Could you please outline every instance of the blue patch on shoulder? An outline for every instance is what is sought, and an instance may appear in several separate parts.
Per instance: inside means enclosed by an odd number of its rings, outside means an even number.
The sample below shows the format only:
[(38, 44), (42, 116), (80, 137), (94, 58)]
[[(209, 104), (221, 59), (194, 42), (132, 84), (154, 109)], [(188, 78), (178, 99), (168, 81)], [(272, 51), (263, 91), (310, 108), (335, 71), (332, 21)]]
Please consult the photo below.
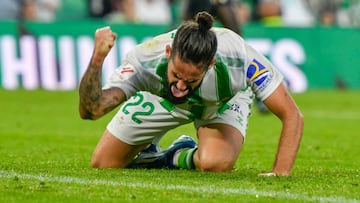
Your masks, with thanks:
[(257, 86), (259, 86), (268, 78), (269, 74), (269, 69), (263, 65), (255, 59), (253, 59), (253, 60), (248, 68), (247, 73), (247, 77), (250, 81), (254, 82)]

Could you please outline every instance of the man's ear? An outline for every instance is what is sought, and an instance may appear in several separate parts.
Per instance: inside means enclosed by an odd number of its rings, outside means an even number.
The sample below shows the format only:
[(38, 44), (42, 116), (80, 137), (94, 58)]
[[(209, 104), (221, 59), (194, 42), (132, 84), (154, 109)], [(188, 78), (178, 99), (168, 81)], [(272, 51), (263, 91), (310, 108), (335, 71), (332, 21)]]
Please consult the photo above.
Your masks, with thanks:
[(213, 67), (214, 67), (214, 66), (216, 62), (216, 61), (215, 57), (214, 57), (211, 62), (209, 68), (209, 69)]
[(169, 59), (170, 59), (171, 53), (171, 49), (170, 45), (166, 45), (166, 51), (165, 49), (166, 53), (166, 57)]

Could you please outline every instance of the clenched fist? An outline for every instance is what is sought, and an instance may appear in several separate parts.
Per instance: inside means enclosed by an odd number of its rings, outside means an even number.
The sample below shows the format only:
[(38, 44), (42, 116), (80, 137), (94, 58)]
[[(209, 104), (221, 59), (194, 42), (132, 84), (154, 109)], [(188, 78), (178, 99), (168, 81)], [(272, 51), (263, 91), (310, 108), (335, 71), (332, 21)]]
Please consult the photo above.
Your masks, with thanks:
[(105, 26), (107, 27), (100, 28), (96, 30), (95, 35), (95, 39), (94, 56), (96, 56), (104, 59), (110, 51), (114, 44), (117, 37), (117, 34), (113, 32), (112, 31), (109, 26)]

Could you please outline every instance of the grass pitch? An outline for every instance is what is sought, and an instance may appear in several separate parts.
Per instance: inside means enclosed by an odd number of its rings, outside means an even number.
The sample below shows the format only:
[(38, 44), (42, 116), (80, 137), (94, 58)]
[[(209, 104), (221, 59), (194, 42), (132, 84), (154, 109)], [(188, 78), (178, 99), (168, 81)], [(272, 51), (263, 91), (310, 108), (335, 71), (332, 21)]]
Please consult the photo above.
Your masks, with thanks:
[[(181, 170), (105, 169), (99, 170), (90, 168), (91, 154), (107, 123), (111, 118), (115, 111), (97, 121), (84, 121), (79, 118), (77, 108), (78, 96), (76, 91), (65, 92), (35, 91), (8, 91), (0, 90), (0, 202), (150, 202), (168, 202), (172, 201), (187, 202), (360, 202), (360, 141), (359, 137), (360, 125), (360, 92), (348, 91), (312, 91), (294, 96), (305, 117), (305, 126), (303, 139), (291, 177), (257, 177), (258, 173), (271, 170), (279, 138), (280, 122), (272, 115), (259, 115), (254, 108), (254, 112), (250, 122), (246, 141), (233, 172), (221, 174)], [(180, 134), (196, 135), (191, 124), (173, 130), (161, 141), (162, 147), (166, 147)]]

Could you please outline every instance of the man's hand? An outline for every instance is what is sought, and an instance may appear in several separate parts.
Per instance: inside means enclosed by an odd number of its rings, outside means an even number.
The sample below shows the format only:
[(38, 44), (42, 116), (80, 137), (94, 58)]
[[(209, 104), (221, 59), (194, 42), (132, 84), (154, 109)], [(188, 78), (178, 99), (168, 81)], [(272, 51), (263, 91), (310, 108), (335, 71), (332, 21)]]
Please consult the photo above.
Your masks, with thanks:
[(97, 60), (103, 61), (114, 45), (115, 41), (117, 37), (117, 34), (113, 32), (112, 31), (109, 26), (105, 26), (107, 27), (100, 28), (96, 30), (95, 35), (95, 44), (93, 56), (94, 59)]
[(266, 172), (258, 174), (258, 176), (265, 177), (270, 177), (279, 176), (286, 177), (291, 175), (289, 174), (281, 173), (269, 172)]
[(277, 176), (277, 174), (272, 172), (268, 172), (266, 173), (261, 173), (257, 175), (263, 177), (268, 177)]

